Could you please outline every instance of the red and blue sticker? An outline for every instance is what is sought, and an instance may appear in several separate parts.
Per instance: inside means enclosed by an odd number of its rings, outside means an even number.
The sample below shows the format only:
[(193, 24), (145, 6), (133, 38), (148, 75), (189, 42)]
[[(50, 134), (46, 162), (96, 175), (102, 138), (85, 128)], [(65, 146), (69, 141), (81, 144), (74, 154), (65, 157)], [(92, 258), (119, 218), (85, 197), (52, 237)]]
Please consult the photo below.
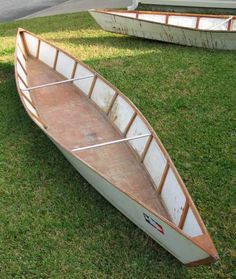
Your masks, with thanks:
[(148, 223), (157, 230), (164, 235), (164, 231), (162, 226), (159, 224), (153, 219), (149, 216), (147, 214), (143, 213), (144, 217), (144, 218), (146, 221)]

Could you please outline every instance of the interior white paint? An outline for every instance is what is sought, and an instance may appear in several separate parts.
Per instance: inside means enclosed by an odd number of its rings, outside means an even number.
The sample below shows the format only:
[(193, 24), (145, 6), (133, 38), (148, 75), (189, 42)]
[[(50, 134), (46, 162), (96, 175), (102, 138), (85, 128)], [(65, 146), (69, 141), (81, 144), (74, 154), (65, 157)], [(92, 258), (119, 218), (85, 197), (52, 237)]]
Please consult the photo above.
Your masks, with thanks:
[(91, 98), (104, 112), (107, 112), (109, 108), (110, 102), (111, 104), (112, 99), (115, 94), (115, 90), (108, 85), (102, 80), (99, 78), (97, 78), (94, 88), (92, 93)]
[(178, 16), (169, 16), (168, 20), (168, 24), (174, 25), (177, 26), (182, 26), (190, 28), (194, 28), (196, 27), (197, 17)]
[(39, 56), (39, 60), (40, 60), (52, 68), (53, 68), (56, 55), (56, 48), (53, 47), (46, 43), (42, 41), (40, 43)]
[(151, 21), (161, 23), (165, 23), (166, 21), (166, 15), (158, 15), (152, 14), (154, 15), (150, 14), (145, 14), (139, 13), (138, 17), (139, 19)]
[(235, 30), (236, 32), (236, 20), (232, 20), (232, 24), (231, 27), (232, 25), (232, 30)]
[[(23, 83), (19, 78), (18, 80), (20, 89), (26, 89), (25, 85)], [(28, 91), (22, 91), (22, 93), (28, 97), (28, 99), (32, 101), (30, 94), (30, 92)]]
[(125, 99), (120, 96), (118, 96), (115, 101), (112, 107), (111, 111), (109, 115), (110, 119), (119, 129), (122, 133), (124, 133), (126, 128), (132, 117), (134, 113), (134, 109), (131, 106)]
[(56, 67), (56, 71), (57, 71), (61, 74), (69, 79), (70, 79), (74, 68), (75, 63), (74, 59), (73, 59), (64, 53), (60, 51), (59, 50), (57, 61)]
[[(128, 131), (126, 137), (130, 137), (143, 134), (147, 134), (151, 132), (150, 131), (146, 125), (140, 117), (141, 116), (136, 116), (136, 117)], [(144, 150), (146, 144), (148, 140), (148, 138), (141, 138), (143, 139), (139, 139), (131, 141), (130, 142), (131, 145), (137, 153), (141, 156)]]
[(19, 75), (25, 83), (26, 84), (28, 84), (27, 79), (27, 77), (24, 71), (19, 62), (17, 62), (16, 65), (17, 71)]
[(26, 62), (22, 53), (18, 47), (17, 50), (17, 57), (21, 63), (24, 68), (25, 70), (26, 68)]
[(119, 15), (132, 18), (136, 18), (136, 14), (134, 13), (129, 13), (121, 12), (123, 13), (115, 12), (112, 11), (108, 13), (111, 13), (109, 14)]
[(24, 35), (25, 41), (27, 45), (27, 49), (30, 55), (34, 57), (36, 57), (37, 53), (38, 46), (39, 40), (35, 37), (30, 34), (29, 34), (25, 32)]
[(161, 196), (169, 213), (171, 217), (173, 222), (177, 225), (178, 225), (182, 214), (183, 208), (184, 208), (186, 199), (184, 194), (178, 182), (174, 173), (171, 168), (169, 170), (166, 178), (164, 184), (161, 194)]
[[(88, 95), (93, 81), (93, 77), (89, 78), (87, 78), (82, 80), (74, 81), (74, 83), (81, 91), (87, 95)], [(76, 68), (75, 75), (74, 77), (76, 78), (89, 76), (92, 75), (94, 76), (94, 74), (85, 67), (78, 63)]]
[[(216, 26), (219, 26), (213, 30), (227, 30), (228, 24), (229, 23), (224, 23), (225, 19), (217, 18), (206, 18), (202, 17), (199, 22), (199, 29), (206, 30), (208, 30)], [(222, 22), (223, 24), (222, 25), (218, 25), (221, 24)]]
[(23, 97), (25, 104), (27, 108), (31, 113), (37, 117), (38, 116), (37, 112), (33, 107), (28, 101), (25, 97)]
[(191, 208), (189, 208), (185, 221), (183, 228), (183, 230), (184, 232), (192, 237), (198, 236), (203, 234), (201, 228), (198, 223), (195, 216), (194, 216), (193, 212)]
[(157, 189), (159, 185), (166, 165), (167, 161), (159, 146), (156, 141), (156, 140), (153, 139), (148, 149), (145, 157), (143, 162), (146, 168), (155, 184), (155, 186)]

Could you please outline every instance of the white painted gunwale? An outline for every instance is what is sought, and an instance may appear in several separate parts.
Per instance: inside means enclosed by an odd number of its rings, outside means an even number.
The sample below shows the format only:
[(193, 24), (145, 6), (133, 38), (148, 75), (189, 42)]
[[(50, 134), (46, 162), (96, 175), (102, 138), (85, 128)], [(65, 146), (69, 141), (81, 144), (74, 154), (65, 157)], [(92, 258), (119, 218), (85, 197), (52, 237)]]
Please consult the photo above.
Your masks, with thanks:
[[(88, 12), (117, 16), (115, 17), (120, 17), (142, 22), (153, 23), (158, 25), (172, 27), (180, 29), (191, 30), (197, 32), (204, 32), (209, 33), (207, 32), (214, 33), (230, 33), (228, 34), (236, 33), (236, 30), (214, 30), (200, 29), (183, 26), (176, 25), (167, 23), (162, 23), (150, 20), (142, 19), (141, 19), (137, 17), (131, 17), (125, 16), (121, 14), (115, 14), (115, 12), (120, 13), (124, 13), (137, 14), (137, 15), (141, 14), (162, 15), (183, 16), (189, 17), (208, 18), (216, 18), (227, 19), (231, 16), (227, 15), (214, 15), (210, 16), (206, 14), (200, 14), (180, 13), (162, 12), (158, 12), (152, 11), (154, 12), (142, 11), (137, 11), (117, 10), (111, 10), (107, 9), (107, 10), (92, 9)], [(236, 16), (233, 16), (232, 20), (236, 20)]]
[[(60, 51), (74, 60), (76, 65), (81, 65), (86, 68), (96, 76), (103, 81), (109, 86), (114, 89), (118, 96), (120, 96), (134, 109), (137, 114), (144, 122), (146, 124), (152, 135), (153, 139), (155, 139), (159, 147), (163, 153), (169, 165), (176, 177), (189, 205), (197, 221), (201, 228), (203, 235), (210, 237), (200, 216), (186, 188), (180, 176), (168, 154), (161, 142), (152, 128), (145, 118), (131, 101), (109, 82), (104, 78), (85, 64), (77, 59), (66, 52), (54, 46), (48, 42), (23, 29), (20, 29), (19, 28), (17, 38), (21, 32), (27, 33), (35, 37), (40, 41), (44, 42), (53, 47), (57, 49), (57, 53)], [(22, 93), (19, 86), (18, 79), (18, 73), (15, 67), (15, 74), (17, 86), (18, 91), (22, 102), (27, 112), (32, 119), (48, 136), (50, 138), (73, 156), (74, 157), (82, 162), (86, 165), (92, 170), (104, 179), (109, 183), (111, 182), (101, 173), (85, 162), (74, 155), (73, 152), (59, 142), (48, 132), (45, 125), (39, 125), (40, 122), (32, 116), (27, 107), (23, 98)], [(155, 216), (160, 219), (175, 230), (177, 232), (181, 234), (201, 249), (207, 253), (210, 257), (217, 258), (217, 256), (210, 253), (207, 248), (204, 247), (195, 242), (194, 238), (191, 237), (185, 233), (177, 226), (173, 223), (166, 219), (162, 216), (151, 210), (146, 208), (145, 204), (135, 199), (130, 195), (122, 191), (114, 185), (113, 186), (140, 205), (144, 208), (149, 211)], [(17, 63), (17, 56), (15, 56), (15, 63)], [(15, 48), (19, 48), (18, 43)], [(24, 55), (25, 50), (21, 50)]]

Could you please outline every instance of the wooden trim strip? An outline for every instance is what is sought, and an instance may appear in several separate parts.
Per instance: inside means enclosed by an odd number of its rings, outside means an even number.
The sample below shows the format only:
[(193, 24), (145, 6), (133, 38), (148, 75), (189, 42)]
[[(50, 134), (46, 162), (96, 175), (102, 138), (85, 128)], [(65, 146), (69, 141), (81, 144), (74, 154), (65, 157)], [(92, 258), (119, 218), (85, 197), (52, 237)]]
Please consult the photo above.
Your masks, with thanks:
[(228, 23), (227, 30), (230, 31), (231, 31), (233, 20), (232, 18), (231, 18)]
[(129, 130), (135, 119), (137, 115), (137, 111), (134, 111), (134, 113), (130, 119), (129, 123), (128, 123), (126, 128), (124, 132), (124, 136), (126, 136)]
[(59, 51), (57, 48), (56, 53), (54, 61), (53, 68), (55, 71), (56, 67), (56, 66), (58, 58)]
[(25, 68), (22, 64), (19, 58), (17, 56), (17, 62), (19, 63), (23, 70), (26, 76), (27, 76), (27, 72)]
[(144, 149), (144, 150), (142, 154), (140, 159), (141, 163), (144, 161), (146, 155), (152, 141), (153, 137), (151, 134), (150, 137), (149, 137)]
[(183, 229), (183, 228), (186, 218), (189, 208), (190, 207), (188, 202), (186, 199), (185, 205), (183, 209), (181, 217), (179, 223), (178, 227), (181, 229)]
[(29, 52), (27, 44), (25, 38), (24, 34), (26, 33), (22, 31), (20, 33), (22, 39), (22, 43), (23, 43), (25, 49), (26, 55), (29, 55)]
[(95, 84), (98, 77), (95, 73), (94, 78), (92, 82), (88, 96), (90, 98), (91, 98), (91, 94), (92, 95)]
[(21, 90), (20, 93), (23, 97), (24, 98), (30, 103), (33, 108), (37, 111), (36, 107), (35, 106), (32, 101), (33, 100), (30, 100)]
[(117, 97), (118, 97), (118, 93), (116, 91), (110, 103), (106, 114), (108, 115), (112, 109), (113, 106), (115, 102)]
[(28, 86), (18, 72), (17, 75), (26, 88), (28, 87), (26, 86)]
[(201, 16), (197, 16), (196, 27), (194, 27), (198, 30), (199, 29), (200, 17)]
[(41, 117), (34, 115), (27, 107), (27, 112), (34, 118), (46, 129), (49, 128), (47, 126), (41, 118)]
[(162, 194), (161, 193), (163, 189), (165, 180), (167, 176), (168, 172), (170, 168), (169, 162), (167, 161), (165, 168), (162, 175), (161, 180), (157, 189), (158, 194)]
[(72, 80), (74, 78), (77, 66), (77, 65), (78, 64), (76, 60), (72, 71), (71, 78)]
[(19, 44), (18, 42), (17, 46), (21, 53), (25, 61), (27, 60), (25, 53), (22, 49), (20, 45)]
[(38, 44), (37, 49), (36, 56), (37, 60), (39, 58), (39, 54), (40, 48), (41, 40), (38, 40)]
[(165, 24), (168, 24), (169, 18), (169, 14), (166, 15)]

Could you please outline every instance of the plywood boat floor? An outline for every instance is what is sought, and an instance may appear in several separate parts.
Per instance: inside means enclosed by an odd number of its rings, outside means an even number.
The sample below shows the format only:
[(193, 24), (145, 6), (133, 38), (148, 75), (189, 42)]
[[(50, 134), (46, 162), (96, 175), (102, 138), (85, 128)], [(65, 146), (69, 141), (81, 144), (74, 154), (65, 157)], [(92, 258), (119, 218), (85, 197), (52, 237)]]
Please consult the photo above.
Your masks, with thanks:
[[(48, 127), (48, 131), (64, 145), (71, 149), (75, 148), (104, 142), (121, 138), (119, 134), (104, 115), (98, 110), (78, 88), (71, 83), (67, 83), (50, 87), (33, 90), (30, 94), (39, 113), (42, 116)], [(150, 179), (142, 165), (137, 159), (129, 147), (127, 143), (122, 143), (74, 153), (75, 155), (88, 163), (97, 170), (104, 174), (106, 178), (119, 188), (130, 194), (138, 200), (144, 203), (150, 209), (155, 211), (170, 220), (170, 218), (162, 203), (161, 199), (154, 188)], [(32, 58), (27, 59), (28, 78), (29, 86), (34, 86), (64, 79), (62, 76), (44, 64), (37, 60)]]

